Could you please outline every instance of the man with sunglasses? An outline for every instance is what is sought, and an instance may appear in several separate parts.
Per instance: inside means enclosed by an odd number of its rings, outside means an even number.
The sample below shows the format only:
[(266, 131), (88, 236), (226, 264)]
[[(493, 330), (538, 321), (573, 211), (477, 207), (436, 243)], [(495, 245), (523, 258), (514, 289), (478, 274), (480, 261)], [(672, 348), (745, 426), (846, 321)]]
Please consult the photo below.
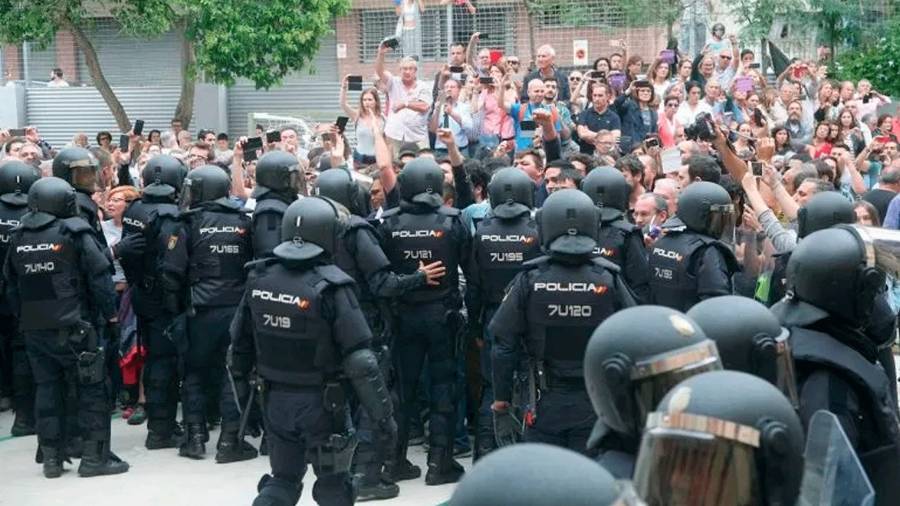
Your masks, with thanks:
[(718, 52), (718, 56), (715, 63), (714, 76), (724, 89), (728, 89), (737, 72), (740, 61), (739, 58), (739, 46), (737, 42), (736, 36), (732, 34), (728, 37), (731, 43), (731, 47), (722, 49)]

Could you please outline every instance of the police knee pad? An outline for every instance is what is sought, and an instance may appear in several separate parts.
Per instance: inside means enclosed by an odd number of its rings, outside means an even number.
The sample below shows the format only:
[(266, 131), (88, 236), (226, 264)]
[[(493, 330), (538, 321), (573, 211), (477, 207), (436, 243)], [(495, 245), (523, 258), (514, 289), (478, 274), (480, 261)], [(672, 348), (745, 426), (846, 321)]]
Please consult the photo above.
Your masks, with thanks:
[(82, 352), (77, 355), (77, 380), (80, 385), (94, 385), (103, 382), (106, 378), (105, 354), (101, 349), (96, 351), (88, 351)]
[(292, 506), (296, 505), (300, 498), (303, 486), (302, 482), (294, 483), (288, 480), (265, 474), (260, 480), (257, 487), (259, 494), (251, 505), (254, 506)]
[(432, 409), (434, 409), (437, 413), (446, 414), (452, 413), (456, 407), (456, 398), (455, 393), (456, 389), (454, 384), (433, 385), (433, 393), (431, 401)]

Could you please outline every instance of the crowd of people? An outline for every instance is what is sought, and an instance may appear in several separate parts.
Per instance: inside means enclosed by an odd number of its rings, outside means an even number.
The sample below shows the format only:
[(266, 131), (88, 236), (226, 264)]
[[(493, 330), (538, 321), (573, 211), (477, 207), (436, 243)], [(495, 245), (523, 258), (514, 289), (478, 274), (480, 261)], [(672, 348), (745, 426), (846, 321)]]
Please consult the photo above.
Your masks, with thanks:
[[(36, 434), (45, 477), (59, 477), (65, 459), (80, 456), (85, 477), (128, 471), (110, 449), (108, 412), (117, 405), (133, 425), (147, 424), (147, 449), (177, 448), (181, 457), (204, 459), (210, 429), (221, 425), (215, 460), (226, 464), (268, 454), (274, 471), (260, 482), (258, 506), (296, 504), (307, 461), (319, 476), (312, 497), (322, 505), (396, 497), (400, 482), (422, 474), (406, 457), (408, 445), (428, 445), (427, 485), (462, 482), (450, 504), (509, 503), (504, 477), (543, 472), (554, 480), (524, 480), (518, 503), (641, 504), (787, 504), (799, 494), (805, 433), (818, 410), (835, 412), (883, 505), (898, 499), (900, 440), (893, 348), (900, 287), (870, 243), (900, 225), (900, 125), (886, 109), (891, 100), (866, 82), (830, 80), (828, 62), (795, 60), (770, 83), (754, 53), (720, 30), (695, 59), (666, 48), (648, 66), (623, 43), (586, 69), (562, 70), (550, 45), (537, 48), (533, 69), (523, 68), (518, 57), (479, 47), (480, 34), (449, 48), (449, 60), (435, 76), (422, 76), (413, 56), (390, 65), (391, 43), (378, 46), (373, 85), (352, 98), (359, 76), (346, 76), (340, 88), (341, 119), (318, 127), (309, 143), (291, 126), (236, 139), (205, 129), (192, 134), (176, 119), (163, 131), (74, 136), (70, 145), (56, 150), (31, 126), (19, 135), (0, 129), (0, 232), (5, 248), (1, 409), (15, 409), (14, 437)], [(456, 459), (473, 455), (477, 465), (467, 478)], [(37, 307), (50, 302), (61, 309), (52, 316)], [(403, 1), (397, 10), (416, 12), (417, 2)], [(600, 462), (589, 470), (575, 451)], [(612, 479), (634, 479), (634, 490)]]

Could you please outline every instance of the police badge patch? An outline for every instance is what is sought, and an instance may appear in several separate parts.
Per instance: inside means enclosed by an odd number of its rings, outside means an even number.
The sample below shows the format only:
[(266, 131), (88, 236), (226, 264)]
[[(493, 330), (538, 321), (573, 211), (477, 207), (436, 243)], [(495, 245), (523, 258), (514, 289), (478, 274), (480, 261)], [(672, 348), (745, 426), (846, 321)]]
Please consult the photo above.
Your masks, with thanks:
[(178, 241), (178, 239), (177, 235), (171, 235), (169, 238), (167, 246), (169, 250), (173, 250), (176, 246)]

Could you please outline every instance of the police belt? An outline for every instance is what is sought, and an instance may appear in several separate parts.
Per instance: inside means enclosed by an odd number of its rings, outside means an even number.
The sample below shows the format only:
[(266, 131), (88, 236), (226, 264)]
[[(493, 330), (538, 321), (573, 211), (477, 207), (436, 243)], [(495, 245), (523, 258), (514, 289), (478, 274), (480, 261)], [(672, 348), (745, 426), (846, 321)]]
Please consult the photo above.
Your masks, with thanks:
[(266, 387), (269, 391), (274, 391), (296, 393), (321, 393), (323, 386), (321, 385), (299, 385), (266, 381), (265, 383)]

